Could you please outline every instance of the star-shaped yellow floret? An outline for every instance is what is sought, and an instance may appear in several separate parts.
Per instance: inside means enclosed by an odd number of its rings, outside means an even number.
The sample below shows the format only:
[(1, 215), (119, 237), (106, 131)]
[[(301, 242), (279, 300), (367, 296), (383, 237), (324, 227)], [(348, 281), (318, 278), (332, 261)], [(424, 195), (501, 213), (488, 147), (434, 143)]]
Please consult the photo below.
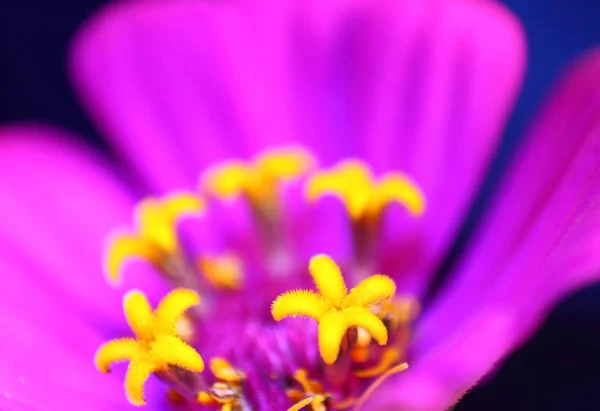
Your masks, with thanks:
[(304, 316), (312, 318), (318, 322), (318, 339), (320, 353), (326, 364), (333, 364), (338, 357), (342, 340), (349, 328), (354, 327), (360, 327), (368, 331), (380, 345), (386, 345), (388, 337), (387, 330), (382, 320), (371, 311), (370, 307), (383, 300), (390, 298), (395, 294), (396, 288), (394, 281), (389, 277), (379, 274), (371, 276), (363, 280), (348, 293), (346, 285), (340, 269), (336, 263), (329, 257), (321, 254), (313, 257), (309, 264), (309, 270), (319, 292), (300, 290), (289, 291), (281, 295), (273, 302), (271, 310), (273, 318), (278, 321), (286, 317)]
[(175, 289), (165, 296), (153, 312), (146, 297), (140, 291), (131, 291), (126, 294), (123, 301), (125, 316), (129, 325), (135, 334), (135, 338), (121, 338), (109, 341), (101, 346), (96, 353), (94, 360), (95, 365), (98, 370), (104, 373), (110, 372), (110, 365), (115, 362), (130, 361), (125, 378), (125, 390), (128, 400), (135, 405), (144, 405), (144, 384), (152, 373), (169, 372), (169, 367), (173, 366), (193, 372), (202, 372), (204, 368), (204, 361), (200, 355), (177, 335), (176, 323), (186, 310), (193, 306), (199, 304), (199, 296), (193, 291), (186, 289)]
[(136, 224), (134, 230), (122, 233), (114, 234), (108, 242), (104, 258), (104, 268), (107, 278), (114, 283), (119, 280), (119, 271), (126, 261), (132, 258), (140, 258), (145, 259), (158, 266), (164, 262), (165, 258), (175, 253), (179, 246), (177, 237), (176, 226), (177, 220), (186, 215), (197, 215), (204, 211), (206, 205), (195, 193), (175, 193), (162, 198), (149, 198), (140, 202), (135, 208)]
[(376, 218), (381, 215), (385, 207), (389, 204), (395, 202), (405, 206), (409, 212), (415, 215), (421, 215), (425, 207), (424, 196), (415, 184), (406, 176), (400, 173), (390, 173), (383, 175), (378, 181), (373, 177), (367, 165), (357, 160), (346, 160), (331, 169), (315, 173), (309, 180), (305, 189), (305, 195), (309, 201), (314, 201), (326, 195), (334, 195), (340, 198), (352, 219), (357, 220), (368, 218)]
[(271, 200), (275, 194), (278, 183), (302, 176), (314, 166), (315, 160), (306, 150), (299, 148), (286, 148), (267, 151), (260, 154), (251, 161), (230, 161), (216, 166), (206, 172), (201, 179), (201, 187), (208, 193), (221, 198), (230, 198), (242, 194), (246, 195), (252, 202), (259, 203)]

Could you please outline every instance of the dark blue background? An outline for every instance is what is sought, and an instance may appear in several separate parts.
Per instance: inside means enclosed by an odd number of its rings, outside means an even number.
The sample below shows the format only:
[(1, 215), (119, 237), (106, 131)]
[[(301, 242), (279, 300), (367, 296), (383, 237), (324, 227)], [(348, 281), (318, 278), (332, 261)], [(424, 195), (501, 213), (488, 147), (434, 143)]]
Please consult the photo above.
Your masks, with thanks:
[[(475, 410), (600, 410), (600, 286), (586, 289), (570, 298), (554, 311), (538, 335), (526, 346), (510, 358), (492, 380), (471, 391), (456, 409), (460, 411)], [(103, 2), (99, 0), (28, 0), (24, 2), (3, 2), (0, 6), (0, 123), (35, 119), (47, 121), (76, 131), (100, 147), (104, 145), (75, 102), (67, 81), (64, 62), (66, 46), (77, 26)], [(600, 44), (600, 3), (596, 0), (504, 0), (506, 4), (519, 16), (526, 29), (529, 46), (529, 61), (525, 86), (507, 131), (503, 148), (494, 170), (500, 171), (505, 159), (509, 157), (528, 120), (558, 74), (572, 59), (595, 44)], [(493, 186), (493, 176), (487, 188)]]

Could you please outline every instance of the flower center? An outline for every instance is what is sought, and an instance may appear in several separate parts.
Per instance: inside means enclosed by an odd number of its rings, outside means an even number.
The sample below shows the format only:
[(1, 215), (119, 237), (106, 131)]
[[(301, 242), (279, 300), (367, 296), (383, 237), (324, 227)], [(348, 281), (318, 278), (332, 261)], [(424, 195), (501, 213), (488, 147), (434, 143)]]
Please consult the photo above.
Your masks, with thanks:
[[(201, 193), (184, 192), (144, 200), (135, 208), (136, 222), (132, 229), (113, 235), (105, 253), (105, 271), (110, 282), (116, 285), (133, 257), (147, 262), (173, 286), (174, 290), (165, 296), (153, 312), (141, 291), (129, 292), (124, 299), (125, 315), (135, 337), (112, 340), (101, 346), (96, 355), (95, 364), (100, 371), (107, 373), (112, 362), (129, 360), (124, 389), (129, 401), (137, 406), (145, 403), (143, 392), (144, 383), (153, 374), (167, 384), (171, 400), (239, 411), (264, 408), (265, 404), (287, 403), (290, 411), (304, 408), (320, 411), (351, 408), (359, 409), (375, 387), (391, 375), (404, 370), (411, 325), (418, 313), (418, 302), (408, 296), (398, 296), (394, 279), (384, 274), (371, 275), (378, 259), (378, 244), (386, 208), (393, 203), (402, 204), (411, 215), (418, 216), (424, 212), (425, 200), (417, 186), (401, 173), (391, 173), (375, 178), (365, 163), (354, 160), (343, 161), (330, 169), (318, 169), (313, 156), (299, 147), (267, 151), (248, 161), (232, 161), (210, 168), (200, 179)], [(309, 210), (325, 196), (331, 195), (341, 201), (352, 229), (350, 241), (352, 248), (351, 261), (343, 262), (349, 269), (350, 288), (337, 262), (327, 255), (305, 256), (298, 244), (319, 240), (312, 237), (294, 238), (287, 229), (297, 216), (289, 213), (289, 201), (302, 210)], [(211, 238), (193, 246), (180, 227), (191, 217), (200, 223), (194, 228)], [(232, 224), (240, 203), (248, 210), (254, 227), (245, 231)], [(310, 324), (289, 328), (280, 321), (288, 317), (306, 317), (316, 321), (316, 338), (311, 337)], [(242, 351), (247, 324), (256, 328), (250, 342), (257, 355)], [(213, 205), (224, 208), (226, 217), (216, 225)], [(282, 193), (293, 184), (301, 188), (291, 200)], [(307, 276), (301, 275), (307, 265), (316, 290), (308, 289)], [(204, 361), (198, 352), (210, 357), (210, 375), (204, 372)], [(305, 227), (290, 231), (301, 237)], [(246, 241), (231, 241), (245, 235)], [(263, 315), (270, 305), (270, 316)], [(324, 219), (321, 229), (328, 229)], [(235, 232), (235, 236), (221, 234)]]

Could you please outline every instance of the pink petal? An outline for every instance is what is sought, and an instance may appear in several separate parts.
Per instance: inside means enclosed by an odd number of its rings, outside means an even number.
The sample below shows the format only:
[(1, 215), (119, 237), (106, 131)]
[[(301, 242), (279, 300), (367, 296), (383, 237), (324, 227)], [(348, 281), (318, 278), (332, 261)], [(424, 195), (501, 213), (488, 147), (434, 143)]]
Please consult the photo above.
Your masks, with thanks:
[(600, 272), (600, 190), (600, 90), (596, 84), (600, 74), (600, 50), (587, 57), (571, 71), (541, 115), (526, 143), (518, 154), (498, 194), (497, 201), (485, 220), (467, 256), (460, 264), (455, 277), (423, 319), (415, 343), (413, 369), (404, 375), (395, 377), (376, 399), (378, 405), (401, 404), (412, 410), (437, 410), (446, 408), (494, 367), (496, 363), (525, 341), (556, 302), (574, 289), (596, 281)]
[[(411, 9), (400, 8), (396, 14), (407, 20), (404, 24), (416, 24), (407, 36), (416, 40), (408, 47), (399, 39), (397, 55), (393, 55), (387, 75), (388, 82), (380, 80), (377, 94), (372, 99), (373, 115), (368, 121), (367, 156), (382, 167), (391, 166), (406, 173), (420, 186), (426, 197), (426, 209), (424, 217), (407, 219), (406, 213), (390, 212), (386, 240), (388, 253), (399, 258), (399, 265), (390, 274), (397, 275), (399, 288), (418, 295), (422, 294), (464, 220), (474, 194), (481, 184), (519, 87), (524, 67), (525, 53), (521, 29), (515, 18), (498, 3), (483, 1), (448, 1), (428, 12), (417, 1)], [(404, 39), (407, 35), (398, 28), (394, 38)], [(385, 42), (397, 44), (391, 39)]]
[(73, 310), (63, 305), (59, 296), (52, 293), (52, 289), (38, 279), (44, 278), (31, 260), (18, 256), (14, 249), (3, 247), (0, 253), (0, 271), (2, 275), (0, 290), (0, 327), (2, 331), (2, 349), (0, 353), (0, 408), (13, 410), (42, 409), (65, 409), (72, 407), (83, 409), (115, 409), (126, 404), (121, 381), (117, 376), (105, 376), (96, 371), (93, 362), (94, 352), (105, 339), (92, 325), (88, 324)]
[(511, 15), (495, 2), (468, 0), (344, 0), (323, 2), (319, 0), (206, 2), (185, 0), (114, 3), (93, 18), (78, 35), (72, 50), (72, 78), (91, 114), (117, 148), (157, 190), (191, 186), (206, 164), (233, 156), (247, 156), (269, 145), (298, 141), (316, 151), (324, 165), (349, 154), (367, 159), (380, 171), (395, 167), (414, 177), (428, 197), (428, 209), (423, 219), (396, 226), (388, 236), (392, 250), (413, 246), (419, 258), (405, 274), (403, 287), (420, 293), (457, 230), (482, 177), (519, 86), (524, 65), (524, 47), (520, 28)]
[[(130, 221), (133, 202), (132, 195), (104, 161), (86, 148), (78, 146), (72, 137), (60, 131), (35, 126), (17, 126), (0, 130), (0, 236), (3, 247), (11, 247), (28, 259), (43, 284), (56, 295), (63, 305), (80, 314), (106, 331), (124, 325), (120, 296), (126, 289), (116, 290), (108, 285), (102, 273), (102, 254), (105, 240), (111, 230)], [(156, 277), (147, 277), (138, 285), (151, 293), (159, 287)], [(29, 269), (25, 267), (20, 275), (29, 276)], [(11, 281), (9, 277), (3, 277), (0, 282)]]

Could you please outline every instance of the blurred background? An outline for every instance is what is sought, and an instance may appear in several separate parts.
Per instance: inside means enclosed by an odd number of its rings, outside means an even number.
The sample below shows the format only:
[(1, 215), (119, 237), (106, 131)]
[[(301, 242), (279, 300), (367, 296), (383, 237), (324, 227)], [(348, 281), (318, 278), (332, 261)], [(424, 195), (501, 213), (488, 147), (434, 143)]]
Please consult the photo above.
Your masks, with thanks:
[[(551, 315), (539, 334), (507, 362), (494, 377), (469, 393), (455, 410), (600, 410), (600, 285), (583, 290), (562, 303)], [(107, 148), (77, 105), (68, 83), (65, 67), (66, 48), (74, 31), (86, 17), (105, 2), (98, 0), (26, 0), (21, 2), (3, 2), (0, 6), (0, 96), (0, 123), (35, 119), (49, 122), (77, 132), (102, 150)], [(524, 89), (505, 135), (504, 143), (479, 205), (484, 203), (486, 194), (495, 182), (495, 178), (517, 143), (530, 117), (552, 82), (570, 60), (600, 41), (600, 2), (589, 0), (505, 0), (504, 2), (523, 22), (528, 37), (529, 61)]]

